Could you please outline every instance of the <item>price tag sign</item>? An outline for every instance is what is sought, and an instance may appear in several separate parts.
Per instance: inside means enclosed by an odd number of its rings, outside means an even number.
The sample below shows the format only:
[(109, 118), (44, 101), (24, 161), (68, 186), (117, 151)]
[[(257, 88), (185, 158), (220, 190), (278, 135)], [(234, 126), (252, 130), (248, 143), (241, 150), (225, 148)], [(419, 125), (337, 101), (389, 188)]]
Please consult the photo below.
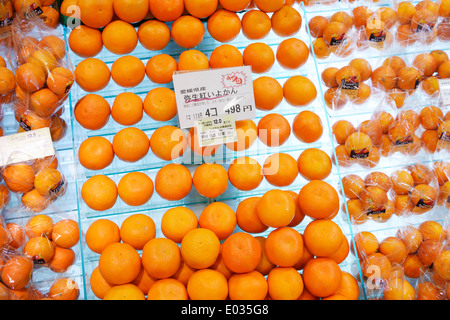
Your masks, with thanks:
[(28, 131), (0, 137), (0, 166), (3, 166), (16, 163), (23, 162), (55, 155), (55, 151), (49, 128), (45, 126), (45, 128)]
[(195, 121), (195, 125), (197, 132), (199, 146), (203, 147), (228, 143), (232, 143), (237, 141), (237, 137), (235, 119), (234, 115), (224, 115), (217, 117), (207, 118)]
[(196, 121), (206, 119), (212, 117), (219, 117), (225, 115), (233, 115), (236, 121), (255, 118), (256, 112), (251, 67), (247, 66), (243, 67), (228, 68), (182, 73), (173, 75), (174, 90), (175, 90), (179, 122), (181, 129), (185, 129), (194, 127)]
[(441, 100), (444, 106), (450, 106), (450, 79), (440, 79), (438, 80), (439, 84), (439, 88)]

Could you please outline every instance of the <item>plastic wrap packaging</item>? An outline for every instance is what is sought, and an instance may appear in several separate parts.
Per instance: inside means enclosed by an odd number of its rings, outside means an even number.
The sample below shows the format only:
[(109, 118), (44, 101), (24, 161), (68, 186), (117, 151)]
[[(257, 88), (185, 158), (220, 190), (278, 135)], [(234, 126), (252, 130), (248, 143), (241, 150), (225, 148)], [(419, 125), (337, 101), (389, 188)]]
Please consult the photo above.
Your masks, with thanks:
[(373, 300), (421, 300), (428, 299), (439, 300), (448, 299), (445, 295), (446, 278), (449, 274), (445, 272), (445, 260), (448, 255), (448, 223), (446, 219), (438, 221), (426, 219), (402, 219), (392, 228), (372, 230), (361, 227), (355, 228), (354, 242), (352, 246), (352, 252), (359, 258), (359, 267), (363, 276), (365, 293), (368, 299)]
[(364, 174), (347, 174), (342, 178), (343, 192), (347, 199), (346, 204), (347, 208), (352, 224), (357, 225), (362, 224), (368, 221), (385, 222), (395, 215), (400, 217), (404, 216), (421, 215), (431, 212), (440, 205), (438, 201), (439, 197), (440, 189), (437, 177), (430, 166), (420, 162), (416, 162), (403, 167), (393, 167), (386, 169), (375, 169)]
[(23, 27), (24, 23), (14, 20), (12, 27), (13, 36), (15, 73), (17, 82), (16, 93), (17, 102), (13, 106), (19, 126), (19, 132), (32, 130), (41, 127), (50, 127), (53, 134), (54, 141), (58, 141), (64, 136), (67, 125), (61, 117), (64, 105), (74, 81), (74, 74), (70, 59), (66, 54), (66, 44), (61, 34), (47, 27), (38, 17), (27, 19), (26, 25), (33, 23), (33, 28)]

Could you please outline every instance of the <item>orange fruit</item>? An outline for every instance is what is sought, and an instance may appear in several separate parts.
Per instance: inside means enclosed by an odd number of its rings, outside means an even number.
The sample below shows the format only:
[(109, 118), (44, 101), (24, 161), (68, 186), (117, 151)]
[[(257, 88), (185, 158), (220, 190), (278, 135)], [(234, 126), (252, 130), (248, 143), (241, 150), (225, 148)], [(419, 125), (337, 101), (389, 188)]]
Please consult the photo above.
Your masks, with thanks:
[(209, 63), (211, 68), (219, 68), (236, 67), (243, 66), (243, 57), (241, 52), (234, 45), (224, 44), (217, 47), (212, 51), (209, 59)]
[(151, 81), (157, 84), (164, 84), (172, 82), (172, 77), (174, 72), (178, 70), (178, 66), (176, 60), (171, 56), (167, 54), (158, 54), (149, 59), (146, 66), (146, 73)]
[(140, 129), (133, 127), (128, 127), (123, 129), (116, 133), (113, 139), (112, 143), (115, 155), (123, 161), (130, 162), (135, 162), (140, 160), (146, 156), (149, 150), (150, 146), (149, 139), (146, 133)]
[(180, 248), (182, 257), (185, 263), (195, 269), (203, 269), (211, 267), (216, 261), (220, 252), (220, 240), (214, 232), (208, 229), (199, 227), (191, 230), (186, 233), (182, 239)]
[(40, 49), (44, 49), (51, 53), (57, 60), (60, 60), (64, 58), (66, 54), (66, 49), (65, 41), (59, 37), (55, 35), (47, 35), (49, 36), (45, 36), (39, 41), (38, 46)]
[(80, 125), (84, 128), (90, 130), (98, 130), (104, 127), (107, 123), (109, 119), (111, 113), (111, 109), (110, 105), (107, 100), (100, 95), (96, 94), (87, 94), (76, 103), (74, 109), (74, 114), (75, 118)]
[(124, 92), (116, 96), (113, 103), (111, 110), (111, 115), (114, 120), (118, 123), (125, 126), (129, 126), (137, 124), (138, 122), (142, 120), (144, 107), (142, 99), (134, 93), (130, 92)]
[(216, 198), (223, 194), (227, 190), (228, 186), (228, 174), (226, 170), (223, 166), (213, 163), (204, 163), (195, 169), (192, 181), (195, 188), (199, 194), (205, 197), (210, 198)]
[(74, 82), (74, 74), (69, 69), (62, 67), (55, 67), (50, 73), (47, 79), (46, 83), (48, 88), (56, 95), (63, 95), (67, 94), (70, 90)]
[(136, 23), (142, 21), (146, 16), (149, 10), (149, 1), (147, 0), (132, 1), (128, 0), (113, 0), (113, 6), (114, 12), (118, 17), (119, 19), (129, 23)]
[(281, 190), (273, 189), (265, 192), (258, 203), (256, 208), (258, 217), (263, 224), (270, 227), (277, 228), (287, 226), (291, 222), (295, 215), (296, 205), (294, 201), (291, 196), (287, 193)]
[(29, 283), (31, 279), (33, 271), (33, 261), (25, 256), (19, 255), (14, 255), (7, 259), (3, 265), (1, 277), (2, 283), (10, 289), (15, 290), (19, 290), (25, 288)]
[(201, 20), (195, 17), (189, 15), (181, 16), (181, 17), (174, 21), (171, 27), (171, 34), (173, 41), (181, 47), (189, 49), (196, 47), (201, 43), (204, 37), (205, 32), (205, 28)]
[(296, 179), (298, 175), (298, 169), (296, 160), (288, 153), (275, 153), (266, 158), (263, 167), (263, 172), (264, 176), (269, 183), (274, 186), (279, 187), (283, 187), (291, 185)]
[(387, 237), (380, 243), (379, 248), (379, 252), (383, 254), (393, 263), (402, 264), (405, 260), (408, 254), (406, 247), (400, 239), (396, 237)]
[(246, 273), (254, 270), (260, 261), (262, 249), (260, 243), (252, 235), (242, 232), (236, 232), (229, 236), (222, 244), (222, 257), (225, 264), (233, 273)]
[(178, 70), (183, 71), (202, 70), (209, 69), (210, 65), (207, 56), (199, 50), (190, 49), (182, 52), (179, 57), (178, 64)]
[(129, 283), (128, 284), (118, 285), (111, 287), (106, 293), (103, 298), (103, 300), (111, 300), (115, 301), (122, 300), (130, 300), (134, 301), (141, 300), (145, 300), (145, 296), (143, 292), (139, 289), (139, 287), (133, 284)]
[[(318, 257), (329, 257), (335, 253), (341, 246), (344, 240), (344, 235), (341, 229), (338, 224), (330, 220), (326, 219), (319, 219), (311, 222), (307, 225), (304, 231), (303, 236), (305, 243), (305, 245), (310, 253)], [(323, 241), (317, 241), (317, 239), (323, 239)]]
[(21, 198), (21, 202), (24, 207), (36, 213), (41, 212), (46, 209), (49, 205), (51, 200), (47, 197), (43, 196), (35, 189), (23, 194)]
[(285, 82), (283, 86), (284, 96), (286, 100), (290, 105), (295, 106), (306, 106), (316, 99), (317, 95), (317, 90), (314, 84), (311, 80), (304, 76), (292, 76)]
[(268, 285), (267, 281), (263, 275), (259, 272), (254, 270), (248, 273), (240, 274), (234, 274), (228, 279), (229, 291), (229, 296), (231, 300), (264, 300), (268, 292)]
[(303, 279), (305, 287), (313, 296), (321, 297), (323, 298), (336, 293), (340, 287), (342, 279), (342, 272), (338, 264), (333, 260), (329, 258), (314, 258), (307, 262), (303, 270)]
[(301, 210), (298, 204), (298, 194), (295, 192), (291, 190), (286, 190), (286, 191), (293, 199), (296, 204), (296, 209), (294, 217), (288, 225), (290, 227), (295, 227), (297, 226), (304, 220), (305, 216), (305, 215)]
[(147, 300), (188, 300), (188, 294), (185, 285), (181, 282), (175, 279), (167, 278), (169, 279), (162, 279), (155, 282), (150, 288), (147, 295)]
[(153, 153), (159, 158), (163, 160), (168, 161), (173, 160), (182, 156), (187, 146), (187, 142), (185, 133), (177, 127), (168, 125), (157, 128), (150, 137), (150, 147)]
[(56, 246), (63, 248), (71, 248), (76, 245), (79, 241), (80, 237), (79, 232), (79, 228), (78, 224), (75, 220), (71, 219), (63, 219), (58, 221), (53, 225), (52, 232), (52, 239)]
[(408, 253), (413, 253), (417, 251), (421, 243), (423, 242), (423, 238), (421, 233), (419, 229), (413, 226), (406, 226), (399, 228), (396, 233), (396, 237), (400, 239), (405, 245), (408, 251)]
[(309, 57), (309, 50), (306, 44), (302, 40), (295, 38), (290, 38), (282, 41), (279, 45), (277, 49), (276, 56), (277, 61), (283, 68), (288, 69), (297, 69), (303, 66), (307, 61)]
[(350, 246), (349, 241), (344, 235), (344, 238), (339, 248), (331, 255), (329, 257), (337, 263), (340, 264), (345, 261), (348, 256), (350, 252)]
[(400, 278), (394, 277), (393, 279), (389, 279), (384, 290), (384, 300), (415, 300), (415, 291), (409, 282)]
[(149, 0), (149, 5), (150, 11), (155, 18), (161, 21), (167, 22), (175, 20), (181, 16), (184, 10), (184, 2), (181, 0), (170, 1), (166, 0)]
[(233, 40), (237, 37), (240, 32), (241, 28), (241, 20), (238, 15), (234, 12), (223, 9), (219, 9), (210, 16), (207, 21), (207, 29), (212, 38), (219, 42), (225, 43), (229, 42)]
[(0, 75), (1, 79), (0, 86), (0, 95), (5, 95), (13, 91), (15, 91), (14, 90), (16, 86), (16, 82), (15, 77), (13, 72), (5, 67), (0, 67)]
[(443, 249), (436, 258), (433, 263), (433, 267), (438, 275), (444, 280), (447, 281), (450, 279), (450, 251)]
[(324, 69), (321, 74), (321, 79), (325, 86), (330, 87), (328, 88), (336, 87), (339, 85), (336, 80), (336, 76), (337, 72), (341, 69), (334, 67), (328, 67)]
[(158, 172), (155, 179), (155, 189), (159, 196), (166, 200), (173, 201), (181, 200), (189, 194), (192, 188), (192, 179), (191, 172), (184, 166), (180, 164), (168, 164), (161, 168)]
[(40, 214), (32, 217), (28, 220), (26, 224), (24, 229), (26, 234), (28, 238), (31, 238), (40, 236), (44, 237), (51, 238), (51, 234), (53, 226), (53, 222), (52, 218), (47, 215)]
[(237, 12), (245, 9), (250, 5), (251, 1), (249, 0), (219, 0), (220, 5), (225, 9), (228, 10)]
[(346, 120), (337, 120), (332, 126), (332, 131), (335, 138), (338, 144), (345, 144), (345, 142), (350, 135), (355, 132), (355, 128), (352, 123)]
[(213, 14), (216, 10), (218, 6), (219, 2), (218, 0), (199, 1), (197, 0), (185, 0), (184, 2), (185, 10), (191, 15), (197, 18), (202, 19), (206, 18)]
[(308, 25), (309, 31), (312, 37), (315, 38), (320, 38), (323, 36), (323, 32), (325, 28), (329, 23), (328, 19), (320, 15), (319, 15), (312, 17), (309, 21)]
[(270, 71), (275, 62), (276, 57), (272, 48), (268, 45), (262, 42), (255, 42), (250, 44), (244, 49), (243, 54), (244, 65), (251, 66), (253, 73), (261, 74)]
[(102, 39), (104, 47), (111, 52), (118, 55), (130, 54), (136, 47), (138, 42), (138, 38), (137, 33), (133, 26), (129, 23), (121, 20), (117, 20), (110, 23), (103, 29), (102, 34)]
[(285, 3), (285, 0), (271, 0), (273, 1), (267, 0), (255, 0), (253, 1), (257, 8), (265, 12), (275, 12), (281, 9)]
[(401, 89), (405, 90), (409, 90), (416, 89), (418, 85), (422, 78), (422, 76), (418, 69), (417, 69), (413, 67), (405, 67), (400, 69), (397, 73), (397, 86)]
[(195, 271), (189, 279), (187, 285), (187, 289), (190, 300), (225, 300), (228, 296), (228, 285), (226, 277), (218, 271), (210, 269), (203, 269)]
[(138, 86), (142, 82), (146, 75), (145, 66), (141, 60), (133, 56), (127, 55), (121, 57), (114, 61), (111, 67), (111, 76), (115, 83), (122, 87), (126, 88), (130, 88)]
[(301, 211), (313, 219), (322, 219), (331, 218), (335, 216), (339, 210), (339, 196), (335, 188), (325, 181), (319, 180), (314, 180), (309, 182), (301, 188), (298, 198), (298, 203)]
[(320, 149), (316, 148), (309, 148), (302, 152), (297, 160), (298, 166), (298, 170), (301, 176), (310, 181), (313, 180), (323, 180), (328, 177), (331, 173), (332, 167), (332, 162), (330, 157), (327, 153)]
[(9, 241), (9, 246), (10, 246), (16, 249), (20, 248), (24, 243), (25, 241), (25, 232), (23, 227), (16, 223), (10, 222), (11, 223), (6, 223), (5, 228), (11, 239), (10, 243)]
[(434, 74), (437, 70), (438, 66), (438, 62), (434, 57), (434, 56), (428, 53), (423, 53), (415, 56), (415, 57), (412, 64), (415, 68), (419, 70), (423, 77), (428, 77)]
[(344, 176), (341, 181), (342, 182), (343, 192), (346, 197), (350, 199), (359, 199), (359, 196), (365, 187), (366, 185), (365, 180), (364, 180), (359, 176), (355, 174), (349, 174), (345, 176)]
[(85, 181), (81, 189), (81, 196), (84, 201), (88, 207), (94, 210), (99, 211), (103, 211), (111, 209), (115, 204), (118, 195), (116, 183), (110, 178), (104, 175), (95, 175)]
[(90, 170), (101, 170), (109, 166), (113, 162), (114, 158), (114, 153), (112, 145), (110, 141), (105, 138), (100, 136), (96, 137), (95, 136), (88, 138), (82, 142), (79, 148), (78, 153), (78, 158), (82, 166)]
[(48, 267), (54, 272), (59, 273), (63, 273), (67, 271), (74, 263), (76, 258), (75, 253), (71, 248), (63, 248), (55, 245), (54, 249), (54, 253), (52, 258), (48, 263)]
[(169, 88), (163, 87), (159, 87), (157, 88), (151, 89), (144, 99), (144, 109), (145, 113), (153, 119), (157, 121), (168, 121), (172, 119), (176, 116), (177, 112), (177, 108), (175, 95), (174, 91)]
[(237, 224), (237, 220), (236, 215), (233, 209), (228, 205), (222, 202), (214, 202), (205, 207), (201, 213), (198, 220), (200, 228), (204, 228), (213, 231), (220, 240), (224, 240), (233, 233)]
[(6, 186), (11, 192), (20, 193), (24, 193), (30, 191), (34, 186), (35, 175), (34, 170), (32, 166), (24, 163), (19, 163), (17, 164), (9, 165), (3, 170), (2, 175), (4, 181)]
[(327, 45), (334, 46), (338, 46), (343, 43), (342, 40), (346, 38), (345, 37), (348, 27), (344, 23), (337, 21), (332, 21), (326, 25), (323, 30), (323, 40)]
[(260, 110), (272, 110), (276, 108), (283, 100), (283, 89), (279, 82), (274, 78), (267, 76), (261, 76), (253, 81), (253, 87), (255, 99), (255, 107)]
[(397, 21), (402, 25), (406, 24), (410, 24), (412, 16), (416, 13), (416, 9), (414, 5), (412, 3), (405, 1), (403, 1), (398, 4), (397, 9)]
[(116, 243), (120, 242), (120, 229), (118, 225), (114, 222), (108, 219), (100, 218), (91, 223), (88, 228), (85, 235), (86, 243), (89, 248), (94, 252), (100, 254), (108, 245), (112, 243)]
[(45, 264), (49, 262), (52, 258), (54, 254), (54, 248), (55, 246), (53, 242), (46, 237), (39, 236), (41, 237), (34, 237), (28, 240), (24, 245), (23, 252), (25, 256), (30, 258), (35, 264)]
[(298, 271), (292, 267), (274, 267), (269, 273), (267, 277), (268, 287), (268, 294), (271, 299), (276, 300), (296, 300), (303, 293), (304, 287), (304, 283), (302, 277)]
[(80, 290), (78, 285), (76, 281), (70, 278), (61, 278), (54, 281), (50, 287), (48, 294), (51, 299), (56, 300), (77, 300), (80, 294)]
[(77, 4), (79, 7), (80, 17), (83, 24), (96, 29), (104, 27), (112, 21), (114, 14), (113, 1), (111, 0), (91, 1), (93, 0), (79, 0)]
[(397, 72), (391, 66), (383, 65), (373, 70), (371, 77), (372, 82), (377, 88), (388, 91), (392, 89), (396, 86), (397, 82)]
[(257, 161), (252, 158), (248, 157), (241, 157), (234, 160), (230, 165), (228, 169), (228, 177), (231, 184), (236, 188), (243, 191), (248, 191), (256, 189), (261, 183), (264, 177), (263, 170), (261, 166)]
[(97, 55), (102, 51), (103, 47), (103, 43), (101, 31), (96, 28), (92, 28), (85, 25), (81, 25), (74, 28), (70, 33), (68, 39), (68, 44), (70, 48), (74, 53), (80, 57), (85, 58), (95, 57)]
[(237, 141), (233, 143), (228, 143), (224, 145), (229, 149), (235, 151), (241, 151), (249, 149), (253, 145), (256, 140), (258, 136), (258, 130), (257, 126), (253, 120), (242, 120), (240, 121), (236, 121), (236, 125)]
[(443, 246), (441, 242), (437, 240), (433, 240), (427, 239), (429, 240), (424, 240), (420, 245), (417, 252), (417, 255), (420, 261), (426, 266), (431, 266), (438, 255), (443, 249)]
[(256, 236), (255, 239), (260, 243), (262, 250), (261, 254), (261, 258), (255, 270), (259, 272), (265, 276), (267, 276), (269, 273), (275, 266), (268, 258), (266, 253), (265, 248), (266, 237), (262, 236)]
[[(45, 84), (46, 76), (43, 69), (38, 65), (34, 63), (24, 63), (19, 66), (15, 72), (15, 76), (17, 85), (27, 92), (32, 93), (37, 91), (42, 88)], [(10, 82), (7, 87), (7, 89), (13, 87)], [(5, 67), (5, 74), (8, 75), (7, 69)]]
[(146, 204), (151, 198), (153, 194), (154, 187), (153, 182), (150, 177), (144, 173), (140, 172), (131, 172), (124, 175), (120, 180), (118, 184), (118, 195), (127, 205), (132, 206), (140, 206)]
[(283, 145), (288, 140), (291, 133), (291, 128), (290, 124), (287, 119), (283, 116), (279, 114), (275, 113), (271, 113), (266, 115), (258, 121), (258, 136), (261, 142), (270, 147), (275, 147)]
[(421, 109), (420, 114), (420, 122), (422, 126), (425, 130), (437, 130), (439, 126), (440, 120), (441, 122), (444, 117), (444, 115), (441, 109), (437, 107), (433, 106), (428, 106)]
[(257, 205), (260, 199), (260, 197), (253, 196), (255, 197), (250, 197), (240, 201), (237, 207), (236, 212), (237, 225), (244, 231), (250, 233), (260, 233), (266, 231), (269, 227), (262, 223), (258, 216), (257, 211)]
[(78, 85), (85, 91), (90, 92), (94, 92), (99, 91), (105, 88), (109, 83), (111, 77), (111, 73), (109, 68), (106, 63), (99, 59), (95, 58), (86, 58), (77, 65), (75, 69), (75, 79)]
[(432, 220), (428, 220), (421, 223), (418, 228), (422, 235), (423, 240), (437, 240), (439, 241), (445, 238), (446, 234), (446, 231), (444, 230), (442, 225), (438, 222)]
[(181, 256), (180, 249), (174, 241), (166, 238), (153, 238), (145, 244), (142, 250), (142, 265), (150, 276), (159, 279), (172, 277), (178, 270), (181, 262)]
[(268, 234), (265, 243), (265, 252), (270, 262), (280, 267), (292, 267), (303, 257), (303, 237), (298, 231), (290, 227), (282, 227), (273, 230)]
[(242, 17), (242, 31), (245, 37), (251, 40), (257, 40), (265, 38), (268, 35), (272, 28), (272, 22), (270, 17), (265, 12), (258, 10), (253, 9), (246, 12)]
[(278, 36), (282, 37), (286, 37), (291, 36), (295, 34), (300, 30), (302, 23), (302, 18), (299, 12), (294, 8), (288, 5), (284, 5), (284, 6), (275, 12), (273, 14), (271, 18), (272, 24), (272, 29)]
[(426, 281), (419, 284), (418, 285), (416, 292), (416, 299), (419, 300), (442, 300), (444, 297), (444, 292), (437, 286), (431, 282)]
[(141, 45), (146, 49), (152, 51), (158, 51), (162, 50), (167, 47), (171, 39), (171, 35), (169, 27), (164, 23), (160, 21), (154, 20), (148, 20), (141, 24), (138, 29), (138, 40)]
[(180, 206), (167, 210), (162, 217), (161, 222), (161, 230), (165, 237), (174, 241), (177, 243), (181, 243), (181, 242), (184, 237), (189, 231), (198, 228), (198, 219), (194, 212), (189, 208)]

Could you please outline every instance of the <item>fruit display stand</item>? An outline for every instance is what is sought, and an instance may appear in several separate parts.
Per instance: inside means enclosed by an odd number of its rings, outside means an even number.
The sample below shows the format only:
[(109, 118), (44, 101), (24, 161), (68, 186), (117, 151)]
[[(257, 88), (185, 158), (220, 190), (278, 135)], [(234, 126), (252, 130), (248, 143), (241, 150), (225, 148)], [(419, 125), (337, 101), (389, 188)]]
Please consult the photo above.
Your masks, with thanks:
[[(225, 43), (238, 49), (242, 55), (251, 43), (263, 43), (272, 50), (274, 60), (266, 72), (252, 72), (252, 81), (265, 76), (274, 79), (283, 87), (290, 80), (297, 77), (307, 78), (314, 84), (316, 92), (311, 100), (304, 104), (289, 102), (286, 96), (272, 109), (257, 108), (255, 117), (251, 119), (257, 132), (268, 117), (274, 115), (288, 123), (289, 133), (280, 145), (270, 146), (261, 134), (255, 137), (244, 150), (236, 151), (229, 145), (219, 145), (210, 156), (201, 156), (192, 147), (188, 128), (182, 130), (186, 145), (182, 152), (165, 160), (161, 154), (167, 151), (150, 140), (160, 127), (181, 128), (177, 116), (165, 121), (154, 120), (144, 109), (138, 120), (128, 125), (120, 124), (108, 110), (100, 126), (91, 128), (79, 122), (96, 116), (94, 107), (103, 103), (111, 108), (123, 93), (132, 93), (144, 102), (152, 90), (163, 87), (175, 91), (173, 81), (159, 84), (149, 79), (149, 71), (137, 84), (124, 87), (111, 76), (99, 90), (82, 88), (79, 78), (71, 89), (62, 116), (68, 126), (65, 137), (54, 144), (62, 171), (68, 183), (65, 195), (42, 213), (59, 219), (66, 217), (76, 220), (80, 227), (80, 242), (73, 249), (76, 255), (74, 263), (60, 277), (69, 277), (77, 282), (79, 289), (78, 299), (99, 300), (102, 295), (91, 284), (98, 286), (100, 252), (95, 252), (87, 243), (87, 232), (96, 220), (112, 221), (117, 229), (131, 218), (141, 215), (150, 217), (155, 226), (154, 238), (167, 238), (161, 227), (164, 215), (170, 210), (185, 207), (193, 211), (198, 219), (211, 205), (224, 203), (237, 215), (246, 200), (252, 198), (260, 199), (275, 189), (294, 192), (296, 206), (299, 192), (313, 180), (325, 182), (335, 190), (337, 199), (327, 199), (330, 203), (338, 199), (338, 210), (330, 219), (341, 229), (344, 239), (339, 256), (333, 256), (342, 271), (356, 279), (359, 300), (411, 298), (411, 292), (406, 292), (403, 296), (385, 295), (386, 282), (376, 282), (374, 287), (363, 261), (370, 253), (362, 253), (358, 236), (363, 232), (373, 234), (380, 243), (387, 237), (394, 237), (403, 226), (419, 226), (428, 221), (434, 221), (447, 228), (448, 210), (445, 204), (433, 205), (432, 209), (422, 214), (402, 215), (394, 207), (386, 219), (364, 213), (364, 221), (355, 221), (354, 208), (350, 208), (343, 178), (358, 174), (362, 179), (372, 172), (383, 172), (389, 176), (397, 169), (420, 163), (432, 167), (436, 161), (447, 161), (449, 155), (444, 151), (431, 153), (424, 148), (413, 154), (388, 151), (373, 162), (345, 164), (337, 150), (340, 144), (336, 136), (335, 123), (345, 120), (357, 128), (365, 121), (376, 119), (380, 111), (388, 111), (395, 119), (401, 111), (373, 81), (370, 77), (364, 81), (370, 93), (362, 102), (346, 101), (337, 107), (326, 95), (330, 88), (324, 81), (324, 71), (333, 68), (337, 70), (347, 66), (355, 57), (369, 62), (372, 72), (389, 57), (398, 56), (411, 65), (417, 55), (437, 50), (450, 54), (449, 42), (438, 38), (427, 45), (419, 41), (407, 47), (401, 46), (394, 37), (391, 44), (383, 50), (372, 46), (366, 41), (356, 44), (359, 30), (354, 27), (348, 32), (351, 49), (349, 54), (332, 53), (325, 57), (318, 56), (314, 49), (309, 50), (307, 60), (301, 62), (299, 67), (285, 68), (276, 54), (285, 39), (298, 38), (310, 49), (314, 47), (316, 39), (311, 33), (312, 19), (317, 16), (329, 18), (337, 13), (346, 12), (350, 15), (355, 7), (366, 5), (375, 11), (380, 8), (397, 8), (390, 1), (368, 2), (363, 1), (351, 2), (341, 1), (331, 3), (319, 2), (307, 5), (296, 2), (290, 5), (302, 16), (301, 28), (288, 36), (278, 35), (273, 29), (261, 40), (250, 40), (242, 31), (230, 41), (219, 41), (209, 34), (206, 18), (201, 20), (205, 30), (201, 43), (192, 48), (199, 51), (209, 58), (215, 49)], [(158, 174), (171, 163), (183, 165), (193, 178), (198, 170), (204, 163), (215, 163), (223, 167), (227, 176), (226, 189), (213, 196), (206, 196), (194, 182), (185, 195), (170, 200), (158, 190)], [(117, 151), (100, 166), (86, 155), (87, 142), (92, 141), (90, 152), (98, 144), (113, 148), (115, 137), (132, 127), (136, 135), (143, 133), (149, 140), (148, 148), (141, 156), (132, 160), (120, 157)], [(283, 155), (294, 161), (296, 174), (302, 154), (305, 158), (310, 151), (313, 171), (319, 166), (330, 166), (329, 172), (315, 180), (306, 169), (283, 184), (263, 175), (271, 156)], [(109, 72), (120, 57), (137, 57), (145, 67), (152, 57), (164, 54), (179, 62), (181, 53), (188, 51), (172, 39), (164, 49), (156, 51), (147, 50), (139, 40), (131, 52), (118, 54), (104, 47), (93, 57), (101, 62), (95, 68), (107, 67)], [(150, 198), (137, 205), (129, 203), (116, 188), (132, 173), (143, 173), (152, 180)], [(230, 171), (235, 161), (251, 158), (262, 170), (261, 180), (255, 186), (245, 190), (232, 182)], [(322, 132), (311, 141), (302, 140), (296, 127), (298, 116), (304, 112), (310, 112), (319, 117)], [(88, 59), (75, 53), (69, 45), (69, 37), (80, 20), (61, 15), (62, 24), (58, 29), (66, 40), (68, 57), (77, 75), (77, 67)], [(429, 95), (420, 87), (403, 102), (404, 108), (414, 110), (418, 115), (425, 106), (441, 104), (439, 94)], [(32, 280), (42, 292), (46, 292), (56, 276), (46, 268), (37, 268)], [(298, 222), (292, 221), (292, 229), (303, 235), (313, 229), (314, 223), (322, 220), (305, 211)], [(248, 233), (257, 238), (265, 238), (281, 227), (267, 225), (258, 231), (250, 232), (247, 225), (237, 220), (233, 233)], [(20, 205), (14, 198), (6, 215), (7, 221), (24, 225), (29, 216), (19, 209)], [(6, 135), (16, 133), (18, 125), (12, 110), (5, 108), (4, 118), (1, 123)], [(407, 279), (414, 291), (428, 274), (412, 277), (399, 263), (395, 279)], [(96, 194), (96, 188), (114, 189), (112, 199), (89, 197)], [(135, 277), (130, 283), (146, 287), (145, 281)], [(83, 110), (82, 99), (88, 95), (93, 99)], [(241, 21), (249, 9), (236, 12)], [(82, 113), (93, 109), (93, 114), (77, 115), (77, 109)], [(389, 30), (394, 35), (399, 25), (395, 24)], [(326, 192), (317, 186), (312, 193)], [(141, 22), (132, 25), (138, 33)], [(344, 299), (349, 297), (336, 295), (330, 298)], [(421, 126), (415, 134), (421, 135), (424, 130)], [(216, 179), (217, 172), (206, 177)], [(275, 294), (266, 296), (276, 301)], [(410, 288), (402, 284), (398, 290)], [(142, 256), (142, 247), (135, 250)], [(171, 29), (173, 22), (169, 21), (166, 25)], [(304, 266), (296, 268), (301, 274)], [(220, 240), (222, 247), (227, 236)], [(312, 194), (323, 200), (320, 194)], [(104, 155), (98, 154), (99, 162)], [(322, 233), (324, 241), (329, 238)], [(433, 186), (438, 190), (440, 183)], [(300, 130), (307, 131), (304, 125)]]

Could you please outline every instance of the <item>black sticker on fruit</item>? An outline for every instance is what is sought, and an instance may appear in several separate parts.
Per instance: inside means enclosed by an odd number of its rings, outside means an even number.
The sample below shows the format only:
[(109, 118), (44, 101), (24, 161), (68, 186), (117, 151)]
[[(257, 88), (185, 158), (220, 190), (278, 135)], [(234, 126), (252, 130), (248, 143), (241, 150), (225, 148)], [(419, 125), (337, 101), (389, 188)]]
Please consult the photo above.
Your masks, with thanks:
[(369, 38), (369, 41), (374, 42), (381, 42), (385, 41), (386, 38), (386, 34), (384, 30), (380, 30), (382, 31), (376, 31), (372, 32)]
[(435, 203), (435, 201), (430, 199), (420, 199), (417, 204), (416, 207), (424, 209), (429, 209), (434, 207)]
[(378, 208), (373, 210), (371, 209), (367, 211), (367, 215), (369, 216), (370, 215), (385, 214), (386, 212), (386, 208), (382, 207)]
[(358, 90), (359, 86), (359, 81), (357, 76), (350, 76), (341, 80), (341, 89), (346, 90)]
[(447, 142), (450, 142), (450, 132), (448, 132), (444, 131), (444, 133), (443, 131), (439, 138), (439, 140)]
[(50, 195), (54, 195), (59, 193), (64, 185), (64, 181), (62, 178), (60, 181), (51, 188), (50, 189), (49, 191)]
[(0, 22), (0, 28), (6, 27), (11, 25), (13, 21), (13, 18), (9, 16), (11, 15), (8, 12), (7, 14)]
[(19, 123), (19, 125), (23, 130), (27, 131), (31, 131), (32, 129), (30, 125), (28, 124), (26, 119), (20, 118)]
[(26, 12), (25, 15), (26, 18), (31, 18), (35, 16), (41, 16), (39, 15), (43, 14), (43, 10), (35, 3), (34, 3), (29, 6), (30, 11)]
[(366, 148), (359, 150), (352, 150), (350, 154), (350, 157), (356, 159), (364, 159), (368, 157), (369, 155), (369, 150)]
[(334, 46), (335, 45), (339, 45), (345, 42), (345, 33), (344, 33), (340, 35), (334, 35), (332, 36), (330, 41), (330, 45)]
[(412, 135), (405, 136), (407, 137), (397, 139), (394, 144), (396, 146), (400, 146), (409, 144), (413, 143), (414, 139)]
[(428, 23), (425, 21), (420, 21), (420, 22), (417, 27), (415, 32), (421, 32), (423, 31), (428, 32), (432, 30), (434, 28), (435, 24), (431, 22), (429, 23)]

